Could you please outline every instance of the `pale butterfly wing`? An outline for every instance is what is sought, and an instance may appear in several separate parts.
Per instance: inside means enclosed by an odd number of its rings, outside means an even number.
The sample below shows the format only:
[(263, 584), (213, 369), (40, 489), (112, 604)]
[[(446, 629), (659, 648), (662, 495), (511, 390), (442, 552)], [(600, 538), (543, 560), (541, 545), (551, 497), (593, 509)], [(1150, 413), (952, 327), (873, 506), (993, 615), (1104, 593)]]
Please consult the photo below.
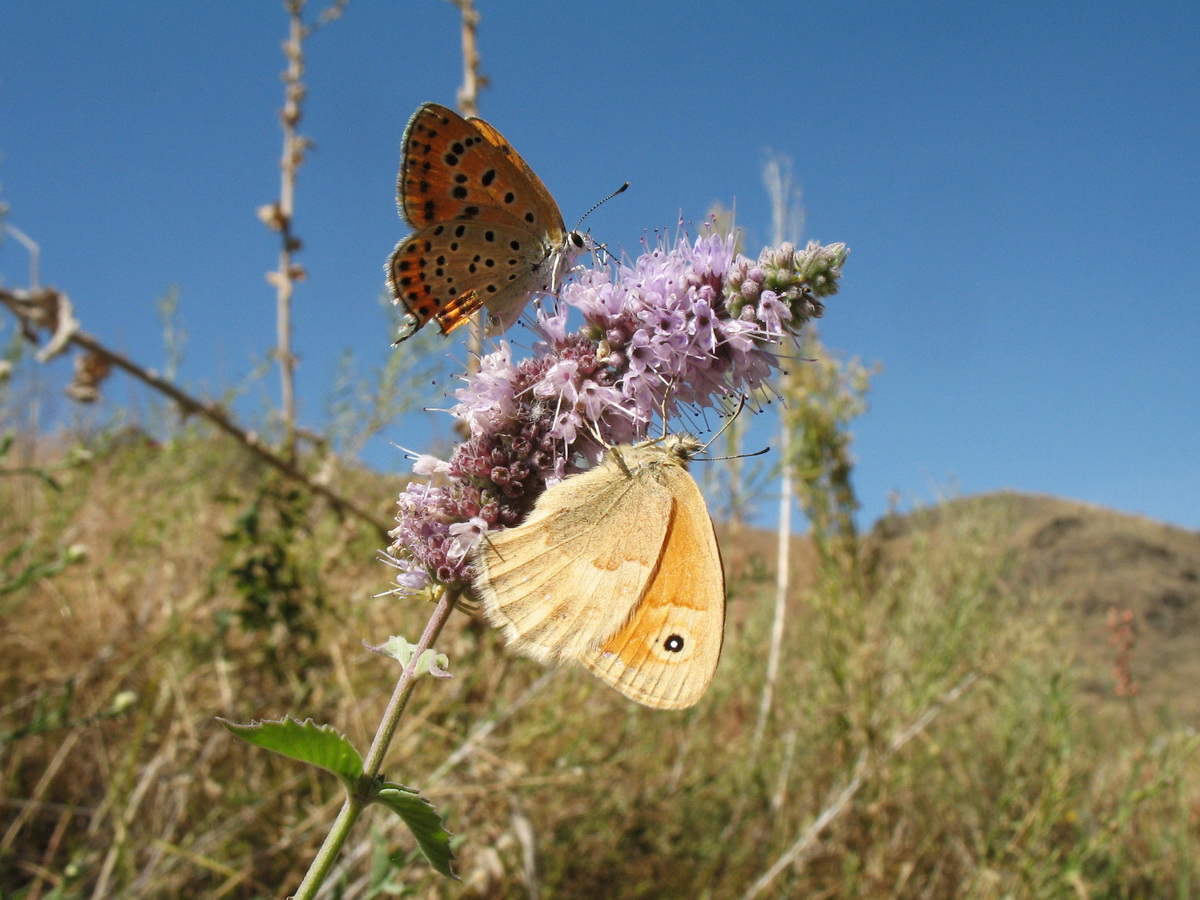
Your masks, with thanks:
[(692, 706), (703, 696), (715, 675), (723, 642), (725, 603), (723, 569), (713, 527), (696, 481), (681, 467), (664, 470), (674, 502), (659, 565), (630, 621), (599, 648), (586, 652), (581, 660), (593, 673), (631, 699), (648, 706), (665, 709), (680, 709)]
[(701, 445), (691, 436), (671, 436), (660, 442), (613, 448), (602, 464), (583, 474), (572, 476), (544, 493), (525, 523), (484, 538), (471, 559), (477, 573), (474, 586), (488, 621), (502, 629), (510, 648), (544, 662), (577, 661), (637, 703), (672, 710), (693, 705), (710, 685), (720, 657), (724, 620), (724, 576), (715, 534), (702, 495), (684, 466)]
[[(524, 523), (485, 537), (472, 560), (479, 574), (475, 583), (485, 617), (502, 631), (508, 644), (519, 653), (549, 664), (578, 660), (625, 625), (649, 582), (662, 548), (670, 516), (671, 497), (658, 482), (643, 483), (625, 476), (609, 458), (602, 465), (567, 479), (544, 493)], [(620, 538), (637, 535), (633, 541)]]
[(586, 247), (582, 235), (566, 232), (559, 209), (541, 181), (493, 127), (479, 119), (466, 119), (438, 104), (424, 104), (413, 117), (405, 132), (397, 198), (403, 217), (418, 231), (399, 243), (388, 263), (388, 284), (394, 299), (405, 307), (410, 322), (398, 340), (403, 340), (435, 316), (443, 332), (450, 332), (483, 305), (489, 310), (491, 332), (506, 329), (518, 318), (530, 294), (540, 291), (556, 291), (572, 260)]

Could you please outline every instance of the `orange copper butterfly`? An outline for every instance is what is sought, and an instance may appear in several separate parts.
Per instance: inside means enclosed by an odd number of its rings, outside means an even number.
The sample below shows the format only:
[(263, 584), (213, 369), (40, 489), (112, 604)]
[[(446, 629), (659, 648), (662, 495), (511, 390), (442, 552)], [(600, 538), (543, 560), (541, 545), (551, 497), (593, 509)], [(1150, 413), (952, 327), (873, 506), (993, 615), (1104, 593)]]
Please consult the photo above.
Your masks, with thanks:
[(566, 230), (559, 207), (539, 178), (493, 126), (478, 118), (465, 118), (440, 104), (426, 103), (417, 110), (406, 128), (398, 184), (398, 204), (401, 215), (416, 231), (397, 245), (388, 262), (388, 285), (394, 301), (408, 311), (396, 343), (406, 339), (435, 317), (443, 333), (450, 333), (481, 307), (488, 308), (490, 333), (504, 331), (517, 320), (532, 292), (556, 292), (574, 260), (589, 244), (580, 232)]

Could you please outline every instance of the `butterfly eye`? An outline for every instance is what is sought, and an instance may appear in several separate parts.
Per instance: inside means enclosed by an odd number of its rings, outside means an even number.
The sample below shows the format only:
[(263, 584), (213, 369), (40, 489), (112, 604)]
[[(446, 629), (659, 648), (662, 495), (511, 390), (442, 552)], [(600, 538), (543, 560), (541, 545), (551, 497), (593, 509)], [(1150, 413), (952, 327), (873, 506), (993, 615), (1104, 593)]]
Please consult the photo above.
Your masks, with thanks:
[(574, 231), (569, 234), (570, 241), (579, 249), (583, 249), (585, 245), (584, 237), (578, 232)]
[(664, 649), (671, 653), (677, 653), (682, 651), (685, 643), (683, 637), (677, 634), (672, 634), (663, 642)]

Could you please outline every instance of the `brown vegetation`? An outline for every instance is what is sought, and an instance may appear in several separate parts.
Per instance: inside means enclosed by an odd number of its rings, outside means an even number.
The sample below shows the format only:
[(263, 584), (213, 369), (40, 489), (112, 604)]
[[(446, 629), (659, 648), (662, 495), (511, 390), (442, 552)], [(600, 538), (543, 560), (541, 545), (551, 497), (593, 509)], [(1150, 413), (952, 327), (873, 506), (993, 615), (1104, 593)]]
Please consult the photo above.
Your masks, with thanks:
[[(1000, 495), (954, 502), (881, 524), (858, 582), (819, 572), (811, 549), (797, 541), (798, 571), (775, 710), (757, 757), (748, 752), (763, 676), (774, 538), (744, 533), (725, 553), (730, 573), (730, 618), (724, 658), (712, 691), (693, 711), (668, 715), (632, 705), (581, 671), (553, 673), (506, 655), (494, 634), (456, 615), (439, 643), (456, 677), (421, 683), (388, 758), (387, 775), (427, 793), (459, 836), (460, 885), (439, 877), (418, 858), (396, 870), (380, 864), (388, 851), (412, 851), (409, 835), (382, 814), (370, 814), (348, 845), (337, 879), (349, 896), (370, 897), (370, 885), (407, 885), (423, 896), (487, 896), (721, 897), (758, 896), (977, 897), (1185, 896), (1197, 889), (1200, 786), (1196, 768), (1197, 573), (1200, 535), (1052, 498)], [(58, 489), (31, 474), (0, 477), (4, 631), (0, 638), (0, 897), (282, 897), (295, 887), (341, 799), (332, 780), (236, 741), (214, 720), (310, 716), (335, 725), (364, 749), (395, 679), (395, 664), (365, 652), (360, 641), (417, 634), (429, 611), (385, 595), (389, 570), (373, 561), (378, 536), (277, 483), (262, 465), (211, 440), (191, 436), (161, 445), (139, 440), (93, 441), (89, 455), (53, 473)], [(1142, 692), (1129, 700), (1114, 696), (1108, 608), (1133, 610), (1139, 636), (1129, 665)], [(340, 489), (385, 516), (400, 482), (351, 471)], [(829, 823), (767, 882), (759, 882), (857, 775), (859, 784)], [(892, 753), (888, 745), (932, 709), (939, 713)]]

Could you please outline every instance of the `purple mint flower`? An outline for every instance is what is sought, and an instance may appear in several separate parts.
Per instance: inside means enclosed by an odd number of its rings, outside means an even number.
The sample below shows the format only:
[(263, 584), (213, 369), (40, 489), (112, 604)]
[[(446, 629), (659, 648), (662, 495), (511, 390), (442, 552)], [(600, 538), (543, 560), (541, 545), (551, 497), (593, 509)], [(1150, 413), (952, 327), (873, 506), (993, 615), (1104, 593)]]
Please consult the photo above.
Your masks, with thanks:
[(488, 522), (476, 515), (466, 522), (451, 524), (448, 529), (453, 545), (448, 552), (448, 556), (456, 561), (460, 561), (466, 557), (488, 530)]
[[(835, 294), (847, 250), (843, 244), (767, 247), (755, 262), (734, 253), (735, 236), (712, 233), (692, 241), (681, 239), (672, 247), (658, 246), (628, 265), (579, 272), (561, 291), (562, 304), (553, 310), (537, 310), (535, 355), (514, 363), (510, 346), (503, 340), (456, 392), (453, 414), (467, 425), (470, 435), (446, 462), (419, 456), (415, 470), (447, 477), (445, 485), (409, 485), (401, 496), (390, 560), (400, 572), (397, 581), (400, 590), (418, 590), (432, 583), (455, 584), (470, 581), (469, 551), (489, 530), (518, 524), (544, 489), (601, 456), (606, 446), (643, 439), (656, 415), (670, 416), (682, 407), (700, 410), (727, 405), (733, 396), (763, 389), (778, 366), (777, 350), (786, 334), (797, 334), (805, 321), (823, 314), (820, 298)], [(567, 314), (571, 308), (581, 311), (585, 324), (578, 333), (567, 332)]]

